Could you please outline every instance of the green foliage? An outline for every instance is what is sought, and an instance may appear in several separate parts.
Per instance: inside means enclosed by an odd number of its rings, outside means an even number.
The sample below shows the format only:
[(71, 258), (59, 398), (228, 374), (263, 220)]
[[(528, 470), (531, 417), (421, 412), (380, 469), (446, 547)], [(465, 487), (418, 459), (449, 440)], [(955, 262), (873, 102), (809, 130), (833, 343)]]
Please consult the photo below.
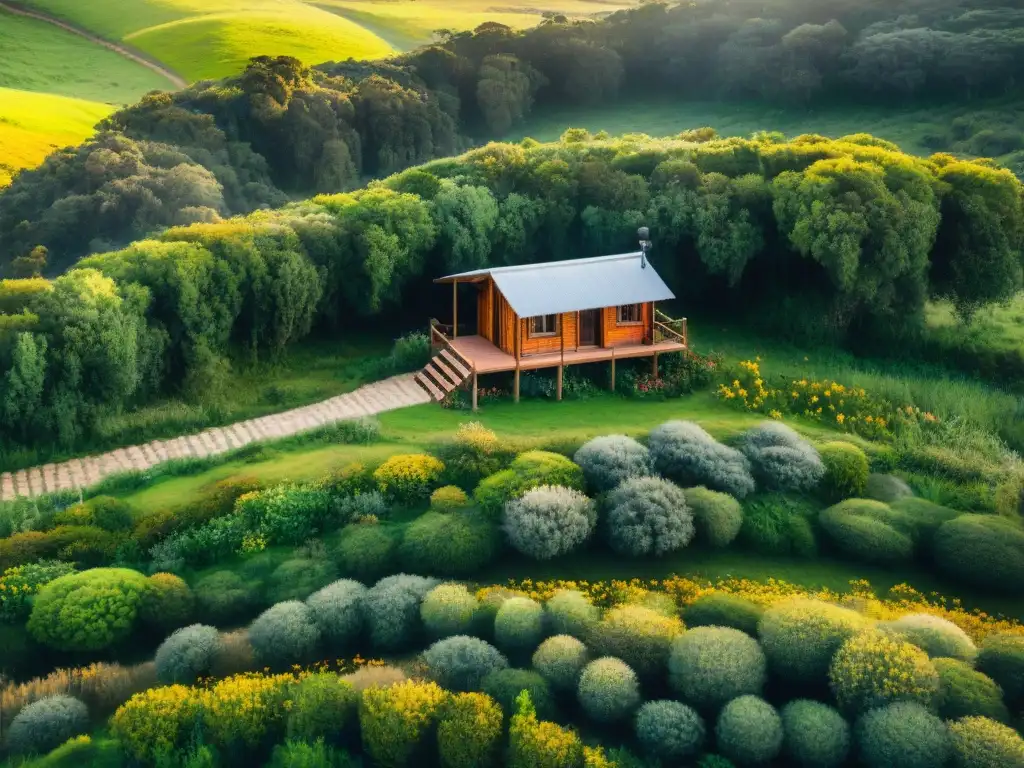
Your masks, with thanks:
[(511, 653), (520, 652), (532, 652), (544, 637), (544, 609), (538, 602), (525, 597), (513, 597), (502, 604), (495, 617), (494, 632), (495, 641), (502, 648)]
[(434, 683), (421, 683), (410, 680), (387, 687), (371, 687), (363, 691), (359, 709), (359, 721), (364, 749), (375, 764), (389, 768), (413, 765), (427, 753), (427, 740), (443, 710), (448, 695)]
[(923, 651), (911, 644), (875, 629), (868, 629), (860, 632), (844, 642), (833, 658), (829, 671), (829, 678), (833, 692), (841, 708), (852, 713), (862, 713), (872, 708), (899, 701), (915, 702), (927, 707), (932, 706), (939, 691), (939, 676), (934, 666)]
[(506, 470), (500, 471), (483, 479), (474, 491), (474, 500), (486, 513), (496, 519), (500, 515), (507, 501), (518, 498), (530, 490), (544, 485), (559, 486), (579, 491), (583, 490), (584, 482), (582, 470), (570, 460), (559, 454), (536, 450), (524, 453), (517, 457)]
[(532, 666), (556, 691), (565, 692), (575, 690), (582, 670), (589, 660), (589, 652), (586, 646), (578, 639), (569, 635), (555, 635), (544, 640), (533, 654)]
[(882, 625), (885, 630), (893, 632), (922, 649), (932, 658), (941, 657), (951, 658), (972, 662), (977, 655), (977, 648), (969, 636), (960, 628), (948, 620), (929, 614), (908, 614)]
[(499, 541), (497, 527), (489, 520), (476, 512), (455, 512), (447, 514), (432, 511), (424, 514), (415, 520), (406, 528), (399, 552), (401, 563), (407, 571), (419, 573), (433, 573), (443, 576), (465, 576), (476, 572), (493, 560), (497, 553)]
[(860, 448), (850, 443), (835, 441), (819, 446), (818, 451), (825, 470), (821, 486), (824, 496), (833, 501), (856, 497), (864, 497), (867, 490), (869, 474), (869, 463), (866, 455)]
[(477, 693), (461, 693), (451, 698), (446, 706), (438, 727), (437, 735), (439, 759), (443, 768), (473, 768), (495, 764), (502, 735), (503, 717), (501, 709), (495, 701), (488, 696)]
[(9, 749), (15, 754), (44, 754), (59, 746), (72, 737), (86, 732), (89, 727), (88, 709), (79, 699), (64, 695), (54, 695), (42, 698), (23, 707), (11, 722), (6, 738)]
[(393, 568), (394, 559), (399, 543), (391, 530), (379, 525), (363, 523), (348, 525), (343, 531), (337, 549), (338, 556), (345, 573), (357, 579), (368, 581), (382, 576)]
[(691, 759), (700, 752), (706, 733), (705, 723), (696, 711), (682, 703), (668, 700), (659, 700), (646, 702), (639, 708), (634, 721), (634, 728), (637, 739), (646, 752), (654, 758), (667, 761), (680, 761)]
[(729, 759), (740, 765), (756, 764), (770, 762), (780, 751), (783, 740), (783, 725), (778, 713), (771, 705), (756, 696), (746, 695), (730, 701), (722, 710), (717, 719), (715, 732), (719, 749)]
[(444, 464), (434, 457), (426, 454), (399, 454), (390, 457), (374, 471), (374, 476), (382, 493), (401, 503), (412, 504), (427, 498), (435, 487), (444, 469)]
[(902, 479), (893, 475), (873, 473), (868, 476), (864, 497), (886, 503), (891, 503), (900, 499), (913, 496), (913, 492), (907, 483)]
[(695, 531), (692, 513), (687, 506), (685, 493), (670, 481), (653, 477), (641, 477), (625, 481), (608, 495), (605, 502), (607, 508), (606, 523), (609, 542), (617, 552), (634, 556), (649, 555), (662, 555), (686, 547), (693, 538)]
[(149, 587), (143, 595), (139, 608), (139, 616), (146, 625), (162, 631), (172, 630), (185, 625), (191, 620), (195, 610), (195, 597), (186, 582), (178, 576), (166, 573), (156, 573), (149, 577)]
[(934, 537), (934, 555), (936, 563), (942, 570), (975, 586), (1016, 594), (1024, 585), (1024, 529), (1014, 522), (1007, 519), (990, 515), (963, 515), (940, 525)]
[(366, 587), (353, 580), (343, 579), (331, 583), (310, 595), (305, 601), (318, 628), (325, 646), (330, 650), (340, 652), (351, 648), (362, 634), (365, 624), (363, 608), (363, 601), (367, 593)]
[(498, 650), (485, 641), (464, 635), (457, 635), (434, 642), (423, 654), (423, 660), (430, 675), (445, 689), (457, 691), (471, 691), (478, 690), (484, 678), (491, 673), (508, 667), (508, 661)]
[(702, 485), (742, 499), (754, 490), (754, 483), (749, 462), (740, 452), (719, 443), (700, 427), (692, 422), (678, 421), (669, 421), (652, 430), (648, 438), (648, 445), (654, 469), (662, 475), (686, 487)]
[(506, 503), (503, 516), (503, 530), (511, 545), (521, 552), (536, 559), (550, 559), (567, 554), (581, 546), (589, 537), (596, 523), (597, 515), (594, 503), (580, 492), (568, 488), (552, 486), (539, 486)]
[(445, 480), (460, 488), (475, 488), (482, 479), (496, 473), (514, 457), (510, 454), (507, 456), (494, 432), (484, 427), (478, 421), (460, 424), (452, 440), (439, 444), (432, 449), (432, 453), (445, 462)]
[(603, 657), (588, 663), (582, 670), (577, 686), (577, 698), (581, 707), (588, 716), (602, 724), (625, 719), (636, 709), (642, 700), (636, 673), (622, 660), (612, 657)]
[(312, 610), (305, 604), (296, 600), (278, 603), (262, 613), (249, 627), (248, 636), (257, 659), (260, 663), (273, 667), (282, 667), (314, 661), (320, 642), (320, 629), (314, 618)]
[(758, 495), (743, 502), (744, 517), (739, 539), (744, 545), (757, 552), (770, 555), (794, 555), (805, 558), (814, 557), (817, 553), (817, 545), (808, 518), (816, 509), (800, 498), (782, 494)]
[(438, 585), (428, 592), (420, 606), (420, 615), (428, 634), (433, 637), (442, 638), (468, 633), (474, 624), (479, 606), (479, 601), (464, 585), (451, 583)]
[(579, 448), (573, 457), (574, 462), (581, 467), (589, 490), (595, 494), (610, 491), (626, 479), (645, 476), (651, 474), (651, 461), (648, 449), (634, 439), (624, 435), (610, 435), (592, 439)]
[(425, 333), (418, 331), (414, 331), (395, 339), (389, 359), (391, 369), (396, 373), (403, 373), (420, 369), (430, 360), (432, 353), (429, 336)]
[(816, 600), (798, 598), (781, 602), (768, 608), (765, 612), (758, 629), (760, 640), (772, 672), (783, 679), (791, 679), (815, 684), (826, 676), (834, 655), (848, 638), (869, 625), (867, 619), (858, 612)]
[(930, 768), (946, 764), (950, 756), (950, 739), (944, 723), (920, 704), (913, 702), (898, 702), (866, 712), (857, 722), (856, 737), (861, 759), (868, 768), (881, 768), (893, 765), (907, 766), (907, 768)]
[(767, 421), (743, 434), (739, 443), (740, 449), (750, 461), (756, 480), (765, 488), (781, 491), (806, 492), (815, 489), (824, 477), (825, 467), (815, 447), (789, 427), (777, 421)]
[(781, 711), (784, 734), (783, 750), (786, 757), (794, 764), (803, 768), (837, 768), (845, 762), (852, 746), (849, 725), (839, 712), (827, 705), (813, 700), (800, 699), (789, 702)]
[(589, 635), (589, 643), (596, 653), (621, 659), (643, 678), (658, 678), (666, 667), (674, 641), (683, 633), (683, 623), (674, 616), (666, 616), (652, 609), (639, 605), (624, 604), (609, 609), (600, 622), (595, 625)]
[(256, 590), (239, 575), (231, 571), (216, 571), (198, 580), (193, 588), (200, 616), (204, 621), (227, 623), (246, 617), (256, 605), (258, 598)]
[(993, 679), (1001, 688), (1008, 704), (1014, 704), (1024, 700), (1024, 636), (1005, 634), (990, 634), (982, 641), (976, 664), (978, 670)]
[(464, 508), (470, 505), (469, 499), (465, 492), (457, 486), (449, 485), (437, 489), (431, 494), (430, 501), (430, 506), (432, 510), (443, 513), (450, 513)]
[(141, 602), (149, 587), (149, 582), (141, 573), (127, 569), (100, 568), (63, 576), (46, 585), (36, 597), (27, 628), (38, 640), (57, 649), (72, 651), (93, 651), (108, 647), (127, 638), (133, 631)]
[(559, 590), (545, 603), (546, 619), (553, 632), (557, 634), (567, 634), (582, 640), (588, 640), (593, 627), (600, 617), (600, 611), (587, 596), (577, 590)]
[(507, 764), (509, 768), (583, 768), (584, 762), (583, 744), (575, 732), (546, 721), (539, 721), (530, 693), (523, 689), (515, 698), (512, 717), (509, 732), (509, 746)]
[(714, 547), (724, 547), (729, 545), (739, 533), (743, 522), (743, 511), (738, 501), (731, 496), (702, 487), (684, 489), (687, 505), (693, 514), (698, 540)]
[(126, 502), (110, 496), (100, 495), (92, 498), (82, 503), (68, 508), (54, 518), (55, 524), (80, 525), (94, 525), (104, 530), (113, 532), (125, 530), (132, 527), (133, 521), (132, 509)]
[(272, 603), (281, 602), (288, 600), (301, 600), (337, 579), (337, 570), (334, 564), (326, 559), (318, 558), (299, 557), (287, 560), (278, 565), (269, 576), (266, 591), (267, 600)]
[(371, 642), (375, 648), (385, 651), (394, 651), (415, 645), (421, 634), (420, 605), (425, 597), (437, 584), (437, 580), (406, 574), (397, 574), (380, 580), (369, 589), (362, 602), (365, 620), (369, 629)]
[(243, 518), (249, 531), (258, 531), (270, 543), (299, 545), (323, 530), (330, 511), (330, 495), (319, 487), (302, 487), (286, 483), (240, 497), (236, 505), (236, 515)]
[(910, 559), (913, 552), (913, 539), (908, 530), (911, 526), (905, 516), (881, 502), (859, 499), (848, 499), (822, 511), (818, 518), (821, 528), (840, 551), (862, 561), (873, 563), (894, 563)]
[(688, 627), (710, 626), (729, 627), (740, 630), (753, 637), (757, 637), (758, 625), (765, 609), (761, 606), (741, 596), (722, 592), (713, 592), (702, 596), (687, 605), (683, 612), (683, 619)]
[(357, 765), (347, 757), (347, 753), (339, 753), (321, 740), (310, 743), (303, 741), (288, 740), (283, 744), (275, 746), (268, 764), (268, 768), (347, 768)]
[(1000, 768), (1007, 766), (1024, 764), (1024, 741), (1016, 731), (1002, 724), (983, 717), (966, 717), (949, 724), (949, 732), (952, 755), (952, 765), (956, 768)]
[(726, 627), (699, 627), (687, 631), (673, 642), (668, 664), (670, 685), (686, 701), (702, 711), (715, 711), (731, 700), (745, 694), (760, 695), (767, 679), (766, 660), (765, 655), (757, 641), (739, 630)]
[(975, 670), (966, 662), (951, 658), (935, 658), (933, 663), (939, 675), (939, 691), (937, 699), (937, 711), (944, 720), (954, 720), (962, 717), (981, 716), (1002, 722), (1009, 721), (1009, 711), (1004, 703), (1002, 690), (991, 678)]
[(75, 572), (75, 566), (65, 562), (41, 560), (35, 563), (7, 568), (0, 577), (0, 615), (5, 621), (23, 623), (30, 613), (32, 605), (32, 596), (44, 586), (57, 578)]
[(522, 691), (527, 691), (538, 714), (544, 718), (552, 718), (555, 714), (555, 705), (550, 686), (544, 677), (534, 671), (512, 668), (493, 672), (485, 678), (482, 684), (482, 692), (496, 700), (504, 712), (515, 712), (517, 699)]
[(289, 694), (292, 703), (288, 710), (287, 721), (287, 732), (290, 738), (312, 744), (321, 739), (328, 743), (336, 743), (350, 736), (356, 725), (359, 696), (350, 684), (331, 673), (314, 673), (300, 679), (292, 688)]
[(223, 650), (223, 643), (217, 628), (198, 624), (177, 629), (161, 643), (156, 652), (154, 659), (158, 679), (165, 684), (177, 683), (192, 684), (198, 679), (209, 675), (216, 658)]

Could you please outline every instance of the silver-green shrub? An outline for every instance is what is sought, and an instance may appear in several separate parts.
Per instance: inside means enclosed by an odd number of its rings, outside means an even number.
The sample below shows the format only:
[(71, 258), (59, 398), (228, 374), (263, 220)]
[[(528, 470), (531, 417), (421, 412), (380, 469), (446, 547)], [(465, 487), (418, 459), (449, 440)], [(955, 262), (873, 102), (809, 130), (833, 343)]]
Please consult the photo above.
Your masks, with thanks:
[(775, 708), (759, 697), (752, 695), (745, 695), (730, 701), (720, 712), (716, 725), (716, 734), (719, 752), (739, 766), (757, 765), (770, 762), (779, 754), (783, 740), (783, 729), (781, 719)]
[(607, 495), (607, 537), (612, 548), (618, 552), (634, 556), (649, 555), (661, 555), (684, 548), (693, 539), (695, 531), (692, 514), (688, 508), (683, 490), (669, 481), (659, 478), (647, 477), (627, 480)]
[(719, 443), (697, 424), (686, 421), (668, 421), (652, 430), (647, 441), (654, 468), (660, 474), (686, 487), (702, 485), (730, 494), (741, 499), (754, 491), (755, 483), (748, 459), (739, 451)]
[(331, 650), (340, 651), (350, 648), (363, 632), (365, 625), (362, 603), (367, 593), (366, 587), (358, 581), (347, 579), (341, 579), (329, 584), (308, 597), (306, 603), (312, 611), (314, 620), (318, 626), (326, 646)]
[(533, 654), (532, 667), (546, 679), (553, 689), (561, 691), (570, 691), (575, 690), (582, 670), (589, 660), (589, 652), (586, 646), (578, 639), (569, 635), (555, 635), (544, 640)]
[(943, 721), (919, 704), (912, 702), (896, 702), (886, 706), (870, 710), (860, 717), (856, 725), (856, 739), (861, 761), (867, 768), (889, 768), (894, 765), (903, 768), (933, 768), (946, 765), (952, 752), (947, 728)]
[(592, 439), (578, 449), (572, 460), (581, 467), (588, 489), (593, 493), (602, 493), (612, 489), (622, 482), (630, 478), (650, 475), (652, 470), (650, 452), (646, 447), (634, 439), (624, 435), (609, 435)]
[(634, 721), (634, 730), (640, 744), (648, 754), (657, 759), (673, 764), (684, 762), (696, 756), (702, 748), (706, 735), (706, 729), (703, 719), (694, 709), (680, 702), (668, 700), (658, 700), (645, 703), (637, 712)]
[(420, 607), (420, 615), (429, 636), (439, 638), (468, 633), (472, 627), (479, 608), (479, 600), (464, 585), (455, 583), (445, 583), (435, 587), (425, 596)]
[(446, 689), (458, 691), (473, 691), (479, 689), (483, 680), (488, 674), (508, 667), (508, 660), (500, 651), (485, 641), (464, 635), (457, 635), (434, 642), (424, 653), (423, 658), (430, 676)]
[(544, 609), (537, 601), (523, 597), (513, 597), (502, 604), (495, 617), (494, 632), (495, 641), (502, 648), (510, 652), (531, 651), (536, 648), (544, 636)]
[(825, 466), (814, 446), (785, 424), (775, 421), (767, 421), (749, 430), (741, 437), (739, 448), (751, 463), (754, 476), (764, 487), (776, 490), (806, 492), (817, 488), (825, 474)]
[(7, 747), (13, 754), (44, 754), (56, 748), (74, 736), (86, 733), (89, 729), (89, 720), (87, 706), (77, 699), (66, 695), (56, 695), (45, 697), (25, 706), (12, 721), (7, 731)]
[(539, 486), (504, 504), (503, 529), (510, 544), (520, 552), (536, 559), (543, 560), (565, 555), (581, 546), (590, 536), (597, 520), (594, 503), (578, 491), (558, 486)]
[(580, 705), (587, 715), (598, 722), (607, 723), (624, 719), (630, 716), (641, 702), (639, 683), (635, 672), (622, 660), (611, 657), (604, 657), (588, 663), (583, 669), (577, 686), (577, 698)]
[(300, 601), (284, 601), (265, 610), (249, 627), (248, 636), (258, 661), (269, 666), (281, 667), (312, 661), (318, 651), (321, 637), (320, 630), (309, 607)]
[(406, 574), (397, 574), (382, 579), (368, 590), (362, 602), (365, 620), (369, 629), (371, 642), (375, 649), (392, 651), (415, 646), (421, 635), (420, 606), (427, 593), (439, 583), (436, 579)]
[(821, 702), (807, 699), (799, 699), (787, 703), (781, 711), (784, 733), (783, 750), (786, 758), (794, 765), (803, 768), (837, 768), (845, 762), (850, 752), (851, 740), (849, 724), (837, 710)]
[(683, 700), (702, 710), (716, 710), (727, 702), (744, 694), (760, 695), (767, 679), (766, 658), (758, 642), (740, 630), (726, 627), (699, 627), (687, 631), (673, 642), (668, 663), (670, 684)]
[(162, 642), (156, 652), (154, 661), (159, 682), (166, 684), (180, 683), (189, 684), (194, 683), (198, 678), (209, 674), (215, 661), (223, 646), (219, 631), (214, 627), (198, 624), (194, 624), (175, 631)]

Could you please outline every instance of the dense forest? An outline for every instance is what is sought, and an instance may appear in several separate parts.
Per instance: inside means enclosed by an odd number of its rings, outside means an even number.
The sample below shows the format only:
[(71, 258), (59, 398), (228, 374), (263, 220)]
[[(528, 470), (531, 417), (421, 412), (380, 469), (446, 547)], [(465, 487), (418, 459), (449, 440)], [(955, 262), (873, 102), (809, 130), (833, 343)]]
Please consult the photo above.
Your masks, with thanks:
[(355, 192), (332, 194), (223, 221), (176, 227), (117, 251), (90, 256), (53, 282), (38, 278), (0, 282), (0, 433), (3, 444), (75, 444), (103, 414), (169, 393), (203, 392), (222, 372), (229, 349), (241, 346), (263, 356), (280, 354), (318, 323), (333, 329), (335, 338), (382, 314), (420, 324), (437, 296), (422, 287), (430, 276), (459, 270), (633, 249), (638, 225), (650, 225), (656, 245), (652, 257), (674, 292), (694, 311), (711, 303), (738, 316), (756, 312), (760, 326), (835, 341), (905, 343), (922, 329), (927, 297), (948, 296), (965, 316), (987, 302), (1008, 298), (1021, 288), (1024, 206), (1021, 184), (1012, 172), (942, 154), (920, 160), (865, 134), (834, 140), (808, 134), (789, 142), (767, 133), (751, 139), (716, 139), (704, 130), (674, 139), (602, 138), (573, 129), (558, 143), (495, 144), (400, 172)]
[[(308, 69), (296, 60), (257, 58), (242, 75), (220, 82), (202, 82), (175, 94), (153, 94), (108, 119), (95, 139), (53, 155), (38, 169), (22, 172), (0, 196), (0, 268), (16, 277), (37, 273), (43, 261), (27, 257), (39, 245), (48, 249), (48, 274), (58, 273), (86, 254), (116, 248), (166, 227), (211, 222), (314, 194), (354, 189), (364, 182), (501, 135), (546, 103), (599, 105), (647, 93), (689, 99), (757, 100), (774, 105), (963, 100), (1017, 95), (1024, 58), (1024, 11), (1002, 0), (888, 0), (846, 0), (828, 4), (797, 0), (705, 0), (678, 5), (648, 4), (595, 21), (571, 21), (560, 16), (524, 33), (490, 22), (469, 33), (441, 34), (437, 43), (388, 61), (331, 63)], [(1002, 155), (1024, 148), (1022, 132), (963, 121), (950, 127), (950, 135), (934, 137), (933, 145), (980, 155)]]

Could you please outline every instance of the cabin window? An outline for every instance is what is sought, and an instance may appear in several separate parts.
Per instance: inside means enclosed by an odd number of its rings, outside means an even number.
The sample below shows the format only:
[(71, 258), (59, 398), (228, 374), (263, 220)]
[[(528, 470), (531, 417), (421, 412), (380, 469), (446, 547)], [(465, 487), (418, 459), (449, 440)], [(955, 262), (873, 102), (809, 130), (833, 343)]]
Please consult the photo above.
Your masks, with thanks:
[(554, 314), (530, 317), (529, 322), (529, 337), (547, 336), (551, 336), (558, 332), (558, 316)]
[(617, 309), (617, 324), (638, 324), (642, 322), (642, 304), (630, 304), (628, 305), (620, 305)]

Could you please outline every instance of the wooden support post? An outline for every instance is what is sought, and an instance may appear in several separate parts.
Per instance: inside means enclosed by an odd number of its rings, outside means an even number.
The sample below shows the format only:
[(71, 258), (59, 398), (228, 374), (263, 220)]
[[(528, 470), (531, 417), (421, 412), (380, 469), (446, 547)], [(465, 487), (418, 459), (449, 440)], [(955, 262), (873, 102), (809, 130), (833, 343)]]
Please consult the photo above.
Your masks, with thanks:
[(563, 317), (559, 317), (560, 343), (560, 361), (557, 373), (556, 400), (560, 401), (562, 399), (564, 360), (564, 326)]
[(521, 330), (522, 324), (518, 315), (514, 315), (516, 324), (515, 335), (516, 366), (514, 374), (514, 388), (513, 395), (515, 404), (520, 401), (520, 365), (521, 343)]
[(452, 338), (457, 338), (458, 314), (458, 304), (457, 289), (458, 281), (453, 279), (453, 327)]
[(616, 388), (616, 377), (615, 350), (612, 346), (611, 369), (611, 391), (614, 392)]
[(656, 351), (653, 355), (652, 372), (655, 379), (658, 377), (658, 354)]
[(475, 413), (478, 409), (478, 376), (474, 366), (472, 377), (472, 409)]

